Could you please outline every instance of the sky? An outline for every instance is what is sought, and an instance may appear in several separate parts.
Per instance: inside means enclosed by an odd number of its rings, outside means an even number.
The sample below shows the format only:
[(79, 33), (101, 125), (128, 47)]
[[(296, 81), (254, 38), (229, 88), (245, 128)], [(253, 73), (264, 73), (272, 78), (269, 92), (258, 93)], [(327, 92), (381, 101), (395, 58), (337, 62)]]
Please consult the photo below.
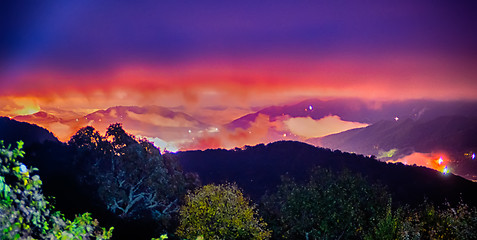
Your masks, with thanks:
[(309, 98), (355, 97), (369, 99), (397, 100), (422, 98), (435, 99), (477, 99), (477, 3), (473, 1), (283, 1), (99, 1), (2, 1), (0, 12), (0, 115), (28, 114), (41, 110), (86, 113), (119, 105), (157, 105), (169, 107), (183, 107), (191, 111), (213, 106), (228, 106), (232, 118), (254, 107), (272, 105)]

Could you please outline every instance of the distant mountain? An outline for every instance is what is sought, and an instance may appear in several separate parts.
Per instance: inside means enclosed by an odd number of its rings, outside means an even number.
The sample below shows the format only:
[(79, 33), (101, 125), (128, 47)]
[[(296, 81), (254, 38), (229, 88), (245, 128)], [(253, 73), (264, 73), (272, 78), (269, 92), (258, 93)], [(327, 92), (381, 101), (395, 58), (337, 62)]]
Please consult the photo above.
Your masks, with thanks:
[(303, 181), (308, 178), (309, 171), (315, 166), (332, 169), (334, 171), (348, 170), (365, 176), (370, 182), (383, 184), (387, 186), (394, 199), (403, 203), (416, 204), (421, 202), (426, 198), (431, 201), (442, 202), (446, 200), (453, 202), (458, 201), (461, 197), (469, 202), (477, 203), (477, 184), (455, 175), (444, 175), (437, 171), (428, 168), (381, 162), (364, 156), (319, 148), (301, 142), (281, 141), (265, 145), (261, 144), (253, 147), (246, 147), (242, 149), (226, 150), (221, 149), (213, 150), (180, 152), (175, 154), (185, 171), (198, 173), (204, 184), (212, 183), (235, 182), (254, 199), (258, 200), (266, 191), (272, 191), (280, 182), (280, 176), (286, 174), (294, 178), (298, 181)]
[(29, 115), (25, 115), (15, 116), (13, 119), (24, 122), (34, 123), (38, 125), (39, 124), (48, 124), (56, 122), (63, 122), (64, 120), (46, 112), (42, 111)]
[(36, 125), (28, 123), (16, 121), (7, 117), (0, 117), (0, 140), (4, 140), (5, 145), (12, 144), (12, 146), (16, 146), (16, 142), (20, 140), (24, 142), (27, 147), (35, 143), (42, 143), (46, 141), (59, 142), (57, 138), (53, 134), (47, 130)]
[(247, 129), (259, 114), (268, 115), (271, 122), (280, 117), (287, 115), (291, 117), (309, 117), (313, 119), (319, 119), (331, 115), (339, 116), (344, 121), (358, 122), (372, 124), (382, 120), (390, 120), (396, 117), (404, 119), (409, 118), (415, 120), (431, 120), (437, 117), (450, 115), (473, 116), (477, 116), (477, 102), (465, 101), (445, 101), (423, 100), (391, 101), (386, 101), (382, 102), (376, 101), (367, 101), (359, 99), (341, 99), (327, 100), (310, 99), (295, 104), (280, 106), (273, 106), (262, 109), (254, 113), (248, 114), (233, 121), (226, 125), (229, 129), (240, 128)]
[[(14, 117), (16, 120), (23, 121), (39, 125), (53, 132), (62, 141), (66, 141), (79, 129), (84, 126), (91, 125), (103, 133), (110, 124), (118, 122), (122, 124), (127, 131), (137, 136), (147, 137), (163, 148), (171, 149), (205, 149), (211, 147), (231, 147), (282, 140), (293, 140), (304, 141), (308, 138), (322, 136), (347, 130), (365, 124), (377, 124), (381, 121), (393, 121), (397, 116), (400, 122), (406, 119), (420, 122), (433, 120), (442, 116), (448, 116), (477, 117), (477, 102), (455, 101), (450, 102), (423, 100), (393, 101), (383, 102), (354, 99), (344, 99), (324, 100), (310, 99), (298, 103), (281, 106), (271, 106), (243, 116), (232, 121), (222, 126), (208, 123), (216, 115), (220, 114), (219, 110), (213, 111), (212, 117), (199, 117), (202, 121), (183, 112), (157, 106), (119, 106), (97, 111), (84, 116), (78, 116), (71, 112), (57, 109), (49, 109), (53, 112), (42, 111), (31, 115)], [(367, 154), (366, 148), (357, 151), (354, 147), (346, 150)], [(386, 138), (382, 145), (391, 140)], [(315, 143), (313, 139), (309, 141)]]
[(193, 132), (203, 131), (210, 126), (182, 112), (172, 111), (165, 107), (153, 106), (137, 107), (139, 106), (118, 106), (116, 107), (112, 107), (105, 110), (100, 110), (87, 115), (79, 120), (83, 125), (92, 125), (99, 129), (105, 129), (112, 123), (120, 122), (128, 131), (136, 135), (158, 137), (167, 141), (180, 139), (189, 134), (189, 130)]
[(453, 116), (442, 116), (429, 121), (423, 120), (401, 119), (397, 121), (393, 120), (380, 121), (365, 128), (354, 129), (340, 133), (327, 136), (321, 138), (309, 139), (306, 141), (312, 144), (328, 148), (368, 155), (374, 155), (379, 157), (382, 153), (393, 149), (398, 150), (388, 158), (394, 160), (401, 158), (414, 152), (426, 153), (437, 152), (444, 152), (452, 157), (455, 172), (462, 175), (477, 175), (477, 163), (471, 159), (464, 157), (467, 152), (477, 152), (477, 117)]
[(49, 129), (57, 134), (64, 141), (68, 140), (70, 136), (82, 127), (89, 125), (94, 126), (97, 130), (104, 131), (110, 124), (118, 122), (123, 124), (124, 128), (136, 135), (154, 137), (158, 137), (167, 141), (181, 139), (189, 135), (189, 131), (196, 132), (205, 130), (210, 126), (184, 113), (172, 111), (165, 107), (153, 106), (146, 106), (142, 107), (134, 106), (117, 106), (103, 110), (99, 110), (84, 116), (67, 119), (60, 118), (45, 112), (39, 112), (31, 115), (19, 116), (13, 118), (17, 120), (36, 124)]

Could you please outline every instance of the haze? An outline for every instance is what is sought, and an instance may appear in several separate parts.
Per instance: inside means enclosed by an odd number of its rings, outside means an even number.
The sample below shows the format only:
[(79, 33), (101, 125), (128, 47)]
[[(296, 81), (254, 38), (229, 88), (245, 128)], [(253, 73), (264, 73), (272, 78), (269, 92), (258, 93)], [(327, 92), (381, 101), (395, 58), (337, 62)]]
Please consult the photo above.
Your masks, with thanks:
[[(98, 2), (84, 1), (14, 2), (2, 3), (0, 22), (2, 37), (0, 44), (0, 115), (11, 117), (36, 113), (42, 111), (64, 120), (78, 120), (95, 111), (117, 106), (160, 106), (192, 116), (194, 120), (179, 115), (173, 118), (153, 115), (140, 115), (130, 111), (128, 116), (162, 128), (167, 134), (156, 141), (176, 144), (186, 142), (188, 147), (232, 147), (269, 141), (283, 135), (299, 140), (322, 136), (369, 124), (365, 122), (344, 121), (334, 114), (322, 119), (284, 117), (279, 122), (258, 117), (251, 126), (257, 129), (228, 130), (222, 126), (240, 117), (268, 106), (292, 104), (308, 98), (323, 99), (354, 98), (378, 105), (383, 101), (399, 101), (411, 99), (458, 100), (476, 100), (477, 80), (477, 22), (475, 1), (443, 2), (417, 2), (408, 0), (385, 2), (273, 1), (204, 1), (198, 2), (158, 1), (130, 2), (104, 1)], [(82, 125), (66, 124), (60, 120), (42, 124), (65, 141), (79, 127), (92, 122), (85, 120)], [(125, 127), (133, 133), (152, 138), (160, 137), (150, 127), (145, 129), (141, 126), (125, 123)], [(327, 123), (325, 132), (316, 130), (316, 125)], [(180, 133), (169, 131), (166, 127), (183, 128)], [(253, 132), (254, 137), (243, 141), (237, 140)], [(209, 130), (198, 133), (203, 122)], [(220, 132), (220, 136), (208, 141), (214, 132)], [(275, 129), (274, 133), (262, 132), (271, 127)], [(104, 126), (97, 122), (99, 130), (104, 131)]]

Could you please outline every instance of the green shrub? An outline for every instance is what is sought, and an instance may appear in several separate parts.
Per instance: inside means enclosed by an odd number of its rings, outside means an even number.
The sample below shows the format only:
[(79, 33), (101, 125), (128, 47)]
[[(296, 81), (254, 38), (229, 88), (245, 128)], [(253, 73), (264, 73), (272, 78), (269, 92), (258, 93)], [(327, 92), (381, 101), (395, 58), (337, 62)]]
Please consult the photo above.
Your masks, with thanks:
[(254, 207), (250, 206), (249, 202), (243, 195), (236, 185), (226, 184), (224, 185), (207, 185), (187, 195), (185, 204), (180, 211), (180, 225), (177, 231), (178, 235), (183, 238), (192, 239), (200, 238), (209, 240), (216, 239), (226, 239), (230, 240), (239, 239), (249, 240), (256, 239), (258, 240), (270, 238), (270, 232), (266, 228), (266, 224), (258, 217)]

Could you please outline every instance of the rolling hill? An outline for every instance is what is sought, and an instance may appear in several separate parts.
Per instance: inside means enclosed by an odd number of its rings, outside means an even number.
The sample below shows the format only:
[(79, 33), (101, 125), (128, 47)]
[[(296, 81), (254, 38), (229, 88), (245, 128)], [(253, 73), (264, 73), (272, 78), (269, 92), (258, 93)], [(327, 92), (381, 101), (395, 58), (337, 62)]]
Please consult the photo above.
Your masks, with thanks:
[(6, 146), (10, 144), (15, 147), (17, 141), (22, 140), (25, 144), (25, 146), (29, 146), (35, 143), (43, 143), (47, 141), (59, 142), (57, 138), (52, 133), (45, 129), (33, 124), (22, 122), (17, 121), (13, 119), (6, 117), (0, 117), (0, 140), (4, 140)]

